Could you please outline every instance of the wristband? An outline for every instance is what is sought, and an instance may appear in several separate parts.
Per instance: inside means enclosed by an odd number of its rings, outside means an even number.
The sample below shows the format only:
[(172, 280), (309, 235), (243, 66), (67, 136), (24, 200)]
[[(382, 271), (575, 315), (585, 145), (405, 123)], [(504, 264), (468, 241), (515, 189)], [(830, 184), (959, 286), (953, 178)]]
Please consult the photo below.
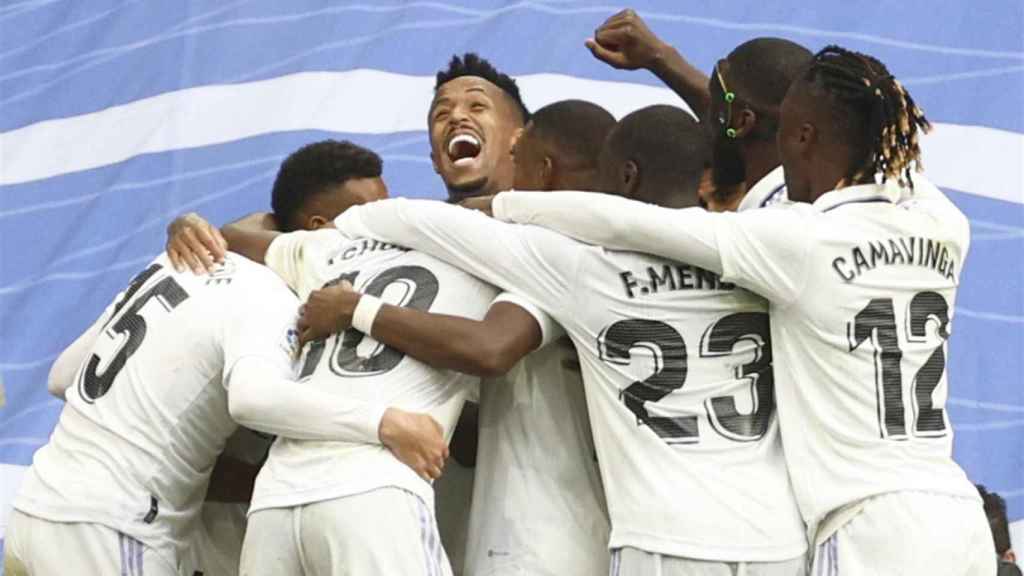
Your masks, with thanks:
[(360, 298), (353, 312), (352, 325), (354, 328), (367, 335), (371, 335), (371, 329), (374, 321), (381, 307), (384, 303), (378, 298), (364, 294)]

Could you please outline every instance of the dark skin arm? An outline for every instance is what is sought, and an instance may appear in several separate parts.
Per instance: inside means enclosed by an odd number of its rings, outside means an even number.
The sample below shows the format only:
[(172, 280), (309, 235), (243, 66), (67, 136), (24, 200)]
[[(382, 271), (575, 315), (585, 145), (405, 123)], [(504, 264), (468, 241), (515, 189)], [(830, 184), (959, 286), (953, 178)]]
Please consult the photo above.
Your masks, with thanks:
[[(384, 304), (374, 321), (371, 335), (377, 340), (437, 368), (448, 369), (488, 378), (502, 375), (523, 357), (541, 345), (542, 333), (534, 317), (518, 306), (504, 301), (491, 306), (483, 320), (477, 321), (462, 317), (432, 313)], [(313, 340), (322, 339), (351, 326), (352, 314), (361, 295), (345, 282), (312, 292), (303, 308), (298, 325), (301, 345)]]
[[(491, 307), (482, 321), (455, 316), (430, 313), (414, 309), (384, 304), (375, 318), (370, 335), (377, 340), (437, 368), (450, 369), (483, 377), (495, 377), (504, 374), (518, 361), (543, 343), (541, 329), (534, 317), (518, 306), (507, 302), (499, 302)], [(312, 292), (303, 308), (298, 324), (301, 344), (326, 337), (350, 327), (354, 310), (361, 296), (346, 282)], [(475, 467), (479, 425), (477, 403), (466, 403), (452, 438), (451, 453), (457, 462), (468, 467)]]
[(646, 69), (650, 71), (685, 101), (699, 118), (704, 116), (710, 104), (709, 77), (689, 63), (675, 48), (659, 39), (634, 10), (626, 9), (612, 16), (597, 29), (593, 38), (586, 41), (586, 45), (595, 57), (618, 69)]
[(221, 227), (221, 232), (231, 250), (263, 265), (265, 255), (274, 239), (281, 234), (275, 220), (270, 213), (255, 213)]

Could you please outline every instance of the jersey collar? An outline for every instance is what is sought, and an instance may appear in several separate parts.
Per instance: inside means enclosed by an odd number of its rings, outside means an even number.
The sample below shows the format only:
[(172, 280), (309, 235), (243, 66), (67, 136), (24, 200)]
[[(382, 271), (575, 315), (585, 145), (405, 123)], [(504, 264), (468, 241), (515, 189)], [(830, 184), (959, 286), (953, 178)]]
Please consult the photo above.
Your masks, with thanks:
[(766, 175), (747, 191), (737, 208), (738, 212), (765, 207), (776, 203), (786, 198), (786, 191), (783, 167), (780, 165)]
[(825, 193), (812, 203), (813, 207), (820, 212), (827, 212), (845, 204), (879, 202), (884, 203), (895, 203), (899, 198), (899, 189), (877, 184), (867, 184), (838, 189)]

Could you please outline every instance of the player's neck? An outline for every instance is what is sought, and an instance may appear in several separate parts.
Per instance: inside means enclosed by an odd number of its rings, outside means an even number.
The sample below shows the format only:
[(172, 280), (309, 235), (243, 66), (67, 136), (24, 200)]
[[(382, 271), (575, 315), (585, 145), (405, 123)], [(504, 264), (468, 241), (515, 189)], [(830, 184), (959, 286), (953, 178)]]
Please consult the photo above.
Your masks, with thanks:
[(755, 140), (746, 144), (745, 151), (745, 164), (746, 170), (745, 189), (749, 191), (768, 174), (781, 165), (776, 143), (772, 141)]

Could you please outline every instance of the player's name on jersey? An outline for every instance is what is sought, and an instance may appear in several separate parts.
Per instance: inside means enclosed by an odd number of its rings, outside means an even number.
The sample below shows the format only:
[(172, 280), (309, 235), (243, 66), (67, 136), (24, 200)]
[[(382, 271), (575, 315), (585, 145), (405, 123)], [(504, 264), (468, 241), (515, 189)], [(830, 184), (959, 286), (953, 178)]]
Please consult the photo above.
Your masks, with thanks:
[(735, 284), (723, 282), (717, 274), (692, 265), (676, 263), (667, 263), (659, 266), (648, 266), (643, 272), (624, 271), (619, 273), (627, 298), (657, 294), (661, 292), (685, 290), (734, 290)]
[(832, 267), (844, 282), (849, 283), (864, 273), (871, 271), (878, 266), (907, 265), (924, 267), (933, 270), (948, 279), (956, 281), (954, 275), (956, 264), (947, 245), (941, 241), (919, 237), (890, 238), (890, 239), (853, 247), (849, 256), (839, 256), (833, 260)]
[(394, 250), (405, 252), (410, 250), (408, 248), (394, 244), (364, 238), (357, 242), (345, 245), (345, 248), (329, 260), (329, 264), (333, 265), (336, 260), (344, 261), (357, 258), (369, 252), (377, 251)]

